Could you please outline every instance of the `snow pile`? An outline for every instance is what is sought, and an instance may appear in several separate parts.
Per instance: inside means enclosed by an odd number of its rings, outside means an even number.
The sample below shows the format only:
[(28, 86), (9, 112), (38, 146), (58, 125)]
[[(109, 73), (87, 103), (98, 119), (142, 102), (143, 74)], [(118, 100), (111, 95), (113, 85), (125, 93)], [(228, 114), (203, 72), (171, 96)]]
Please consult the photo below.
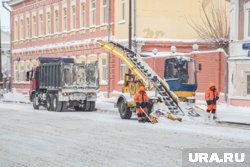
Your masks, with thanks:
[(23, 94), (19, 93), (14, 90), (12, 91), (14, 92), (10, 92), (3, 95), (3, 99), (1, 99), (2, 101), (11, 102), (26, 103), (30, 103), (29, 99), (29, 95), (27, 94)]

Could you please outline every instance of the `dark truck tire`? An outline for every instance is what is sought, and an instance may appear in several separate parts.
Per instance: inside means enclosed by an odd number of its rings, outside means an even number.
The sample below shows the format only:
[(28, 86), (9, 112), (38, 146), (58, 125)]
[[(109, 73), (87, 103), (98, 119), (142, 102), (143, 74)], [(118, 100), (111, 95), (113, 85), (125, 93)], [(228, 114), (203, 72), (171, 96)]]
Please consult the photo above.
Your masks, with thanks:
[(85, 105), (86, 103), (85, 107), (85, 111), (91, 111), (91, 102), (90, 101), (86, 101)]
[(75, 111), (81, 111), (81, 107), (79, 106), (74, 106)]
[(48, 111), (53, 111), (53, 106), (52, 108), (53, 104), (53, 95), (49, 94), (48, 93), (46, 100), (46, 107)]
[(90, 111), (95, 111), (95, 105), (96, 105), (95, 101), (91, 101), (90, 104)]
[(124, 119), (130, 119), (132, 115), (132, 111), (128, 108), (126, 103), (124, 99), (121, 99), (118, 104), (118, 108), (120, 115), (121, 118)]
[(58, 96), (56, 95), (54, 95), (54, 100), (52, 101), (56, 104), (53, 105), (55, 106), (54, 111), (58, 112), (62, 112), (62, 111), (66, 110), (67, 106), (67, 103), (62, 101), (58, 101)]
[(39, 108), (39, 104), (37, 104), (37, 97), (35, 95), (34, 98), (32, 100), (33, 104), (33, 108), (36, 110), (40, 109)]

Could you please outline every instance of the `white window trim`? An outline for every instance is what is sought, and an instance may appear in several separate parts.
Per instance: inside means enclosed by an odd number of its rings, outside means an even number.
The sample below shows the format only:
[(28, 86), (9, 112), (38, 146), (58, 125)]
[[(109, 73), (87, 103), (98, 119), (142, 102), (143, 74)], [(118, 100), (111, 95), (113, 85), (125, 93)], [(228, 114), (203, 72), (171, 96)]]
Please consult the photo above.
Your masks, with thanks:
[[(121, 21), (119, 22), (120, 24), (125, 23), (126, 20), (126, 0), (122, 0), (121, 3), (121, 13), (122, 11), (121, 16)], [(123, 3), (125, 6), (125, 10), (124, 8), (125, 11), (123, 11)], [(125, 12), (124, 15), (124, 19), (123, 16), (123, 12)]]
[[(100, 54), (99, 55), (99, 66), (101, 71), (100, 72), (100, 85), (107, 85), (108, 83), (108, 72), (107, 74), (108, 68), (108, 55), (106, 53), (102, 53)], [(104, 58), (106, 61), (106, 66), (105, 64), (106, 68), (106, 77), (104, 80), (102, 73), (103, 75), (103, 66), (104, 66), (102, 61), (103, 61)]]
[[(97, 3), (97, 2), (98, 1), (94, 0), (95, 2), (95, 8), (92, 8), (92, 0), (90, 2), (90, 24), (91, 22), (90, 26), (91, 24), (90, 28), (92, 28), (96, 27), (97, 22), (96, 24), (97, 20), (96, 19), (97, 16), (96, 14), (97, 12), (96, 11), (97, 7), (96, 9)], [(95, 11), (95, 19), (93, 16), (93, 11)], [(95, 21), (95, 23), (93, 23), (93, 18)]]
[(122, 63), (121, 59), (120, 62), (119, 70), (120, 72), (119, 77), (120, 81), (119, 79), (118, 84), (123, 84), (124, 78), (123, 79), (124, 75), (122, 77), (121, 74), (121, 69), (122, 65), (123, 65), (124, 68), (125, 66), (126, 69), (125, 70), (125, 74), (127, 71), (126, 70), (127, 70), (127, 66), (123, 61), (123, 64)]
[(237, 30), (239, 25), (238, 26), (238, 22), (237, 19), (238, 21), (237, 15), (238, 17), (237, 5), (238, 5), (236, 1), (234, 0), (231, 1), (230, 12), (230, 21), (231, 19), (230, 26), (230, 40), (233, 40), (234, 41), (238, 39), (237, 34), (238, 34)]
[(244, 5), (244, 40), (250, 40), (250, 36), (248, 36), (248, 28), (250, 28), (250, 27), (248, 27), (250, 23), (248, 23), (249, 19), (250, 15), (249, 17), (250, 7), (250, 1), (248, 2)]
[[(37, 15), (35, 14), (33, 15), (32, 13), (32, 33), (31, 38), (39, 36), (38, 35), (37, 28), (38, 24), (37, 19)], [(34, 16), (35, 18), (36, 26), (34, 26)], [(35, 30), (35, 31), (34, 32), (34, 30)], [(36, 33), (35, 34), (35, 32), (36, 32)]]
[[(71, 27), (70, 25), (71, 29), (72, 30), (76, 30), (77, 28), (77, 18), (76, 20), (77, 15), (76, 8), (77, 8), (75, 4), (73, 4), (72, 3), (71, 7), (70, 11), (71, 9), (70, 14), (71, 16), (70, 17)], [(75, 18), (75, 25), (74, 26), (76, 27), (73, 27), (73, 10), (72, 10), (74, 6), (75, 10), (75, 16), (74, 14)]]
[[(85, 1), (81, 1), (80, 4), (80, 29), (86, 28), (86, 2)], [(82, 12), (83, 14), (82, 5), (83, 3), (84, 5), (84, 25), (83, 23)]]
[[(62, 5), (62, 32), (67, 32), (68, 30), (68, 25), (67, 27), (68, 19), (68, 11), (67, 4), (66, 3)], [(65, 15), (64, 14), (64, 9), (66, 9), (66, 29), (64, 29), (64, 23), (65, 25), (64, 18)]]
[[(60, 10), (56, 9), (54, 11), (54, 32), (55, 34), (59, 32), (60, 31), (59, 26), (60, 28), (59, 19), (60, 19), (59, 16), (59, 11)], [(57, 11), (58, 18), (57, 19), (58, 25), (57, 25), (56, 20), (56, 13)], [(56, 26), (57, 27), (57, 31), (56, 28)]]
[[(18, 21), (18, 17), (16, 15), (14, 18), (14, 41), (18, 41), (19, 39), (18, 35), (18, 31), (20, 26)], [(16, 23), (18, 24), (15, 24)]]
[[(25, 33), (26, 31), (25, 35), (25, 39), (30, 39), (31, 37), (31, 33), (30, 28), (31, 30), (31, 24), (30, 23), (31, 21), (29, 16), (26, 16), (25, 23)], [(26, 23), (28, 23), (27, 20), (28, 18), (29, 20), (29, 24)], [(29, 31), (29, 35), (28, 37), (28, 33)], [(26, 26), (30, 25), (29, 26), (29, 27)], [(28, 29), (27, 30), (27, 28), (28, 28)]]
[[(101, 15), (102, 25), (107, 24), (108, 20), (107, 16), (108, 14), (108, 0), (106, 0), (106, 4), (104, 6), (103, 3), (104, 0), (102, 0), (101, 3), (102, 3), (101, 6)], [(105, 12), (105, 16), (104, 14)], [(105, 17), (105, 21), (104, 19)]]
[[(51, 25), (52, 25), (51, 22), (53, 20), (51, 18), (53, 18), (51, 17), (51, 12), (50, 11), (46, 12), (46, 33), (44, 34), (49, 35), (52, 34), (52, 26)], [(49, 24), (48, 24), (48, 20), (50, 21)], [(50, 29), (48, 29), (48, 25), (49, 25), (49, 27)], [(48, 13), (50, 17), (48, 17)], [(48, 19), (49, 18), (49, 19)], [(49, 24), (50, 24), (50, 25)], [(49, 30), (49, 31), (48, 30)]]

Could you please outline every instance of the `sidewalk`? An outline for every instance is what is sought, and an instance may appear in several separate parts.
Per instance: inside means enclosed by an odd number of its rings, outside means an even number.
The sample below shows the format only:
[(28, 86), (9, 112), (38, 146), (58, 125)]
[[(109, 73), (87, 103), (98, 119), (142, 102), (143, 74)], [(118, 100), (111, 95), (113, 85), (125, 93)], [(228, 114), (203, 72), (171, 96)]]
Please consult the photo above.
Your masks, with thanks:
[[(246, 124), (250, 124), (250, 107), (237, 106), (233, 106), (223, 103), (221, 103), (217, 105), (217, 115), (220, 122), (228, 122), (237, 123)], [(198, 104), (198, 106), (204, 110), (206, 110), (206, 105), (205, 101), (199, 101)]]

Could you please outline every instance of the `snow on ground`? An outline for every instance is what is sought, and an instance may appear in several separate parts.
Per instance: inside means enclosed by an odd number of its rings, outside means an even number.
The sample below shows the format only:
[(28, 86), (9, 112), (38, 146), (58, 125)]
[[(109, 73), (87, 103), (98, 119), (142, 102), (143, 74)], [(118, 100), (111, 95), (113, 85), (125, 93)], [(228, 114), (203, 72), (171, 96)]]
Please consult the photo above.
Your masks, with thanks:
[(247, 148), (250, 144), (250, 131), (243, 129), (237, 129), (233, 127), (225, 127), (208, 124), (198, 124), (191, 122), (185, 121), (181, 123), (168, 120), (162, 116), (159, 123), (153, 125), (149, 123), (142, 124), (137, 122), (136, 119), (128, 120), (121, 120), (118, 112), (73, 112), (69, 111), (63, 112), (50, 112), (46, 110), (33, 110), (32, 105), (28, 104), (6, 103), (0, 101), (0, 161), (1, 167), (14, 166), (93, 166), (101, 167), (106, 166), (113, 167), (137, 166), (174, 167), (181, 167), (182, 150), (185, 148), (232, 148)]
[(13, 92), (6, 93), (3, 95), (3, 99), (0, 99), (1, 100), (11, 102), (16, 102), (20, 103), (19, 102), (23, 103), (27, 103), (31, 102), (29, 100), (29, 96), (30, 95), (26, 94), (19, 93), (14, 90), (13, 91)]

